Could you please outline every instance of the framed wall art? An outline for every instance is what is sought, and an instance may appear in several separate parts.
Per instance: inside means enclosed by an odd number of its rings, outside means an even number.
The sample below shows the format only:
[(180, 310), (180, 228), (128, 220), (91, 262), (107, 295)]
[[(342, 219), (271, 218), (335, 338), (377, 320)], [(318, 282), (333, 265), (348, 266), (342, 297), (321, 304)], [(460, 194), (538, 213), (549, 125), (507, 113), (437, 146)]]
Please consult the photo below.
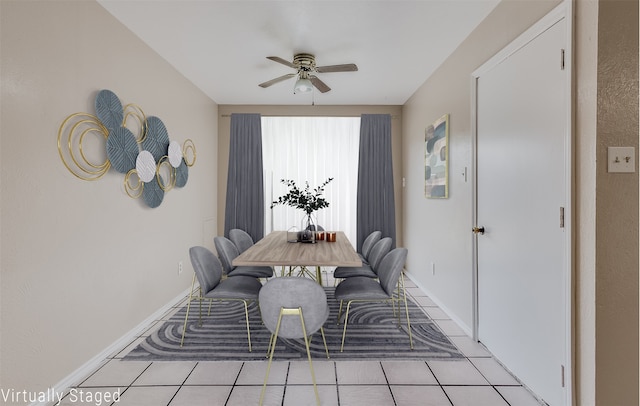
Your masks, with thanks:
[(448, 164), (449, 114), (445, 114), (437, 120), (425, 130), (425, 198), (448, 198), (448, 183), (449, 171)]

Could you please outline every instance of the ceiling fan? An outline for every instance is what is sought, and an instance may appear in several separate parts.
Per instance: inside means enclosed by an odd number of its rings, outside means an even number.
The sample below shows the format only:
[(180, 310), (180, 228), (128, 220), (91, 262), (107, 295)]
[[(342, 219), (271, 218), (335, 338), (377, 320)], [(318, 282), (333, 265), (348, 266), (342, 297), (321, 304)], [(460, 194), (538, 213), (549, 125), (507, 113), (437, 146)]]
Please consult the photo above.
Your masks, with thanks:
[(266, 88), (280, 82), (298, 76), (294, 89), (294, 93), (306, 93), (312, 91), (314, 86), (322, 93), (328, 92), (332, 89), (327, 85), (314, 74), (319, 73), (342, 72), (358, 71), (356, 64), (346, 64), (323, 66), (316, 66), (314, 55), (301, 53), (303, 54), (296, 54), (291, 62), (279, 57), (271, 56), (266, 58), (297, 70), (297, 73), (290, 73), (259, 84), (260, 87)]

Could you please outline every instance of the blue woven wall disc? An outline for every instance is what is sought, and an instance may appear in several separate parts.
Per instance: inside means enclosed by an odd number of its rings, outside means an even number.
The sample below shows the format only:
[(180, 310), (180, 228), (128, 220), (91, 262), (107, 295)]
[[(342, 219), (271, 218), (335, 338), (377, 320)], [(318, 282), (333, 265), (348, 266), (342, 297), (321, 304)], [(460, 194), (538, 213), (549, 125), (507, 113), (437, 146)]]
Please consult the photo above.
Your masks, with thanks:
[(151, 208), (155, 208), (159, 206), (162, 202), (164, 197), (164, 192), (156, 180), (152, 180), (151, 182), (145, 183), (142, 195), (144, 202)]
[(107, 156), (113, 168), (120, 173), (126, 173), (135, 168), (136, 164), (136, 159), (139, 153), (138, 145), (134, 135), (130, 130), (125, 127), (118, 127), (110, 132), (106, 142)]
[(122, 125), (123, 121), (123, 107), (118, 97), (112, 92), (108, 90), (101, 90), (96, 97), (95, 106), (96, 114), (98, 118), (107, 129), (112, 130)]
[(176, 169), (176, 179), (175, 186), (178, 187), (184, 187), (186, 184), (188, 180), (188, 167), (183, 159), (180, 165)]
[(162, 157), (168, 154), (169, 140), (168, 132), (163, 122), (158, 117), (150, 116), (147, 119), (147, 127), (146, 136), (142, 143), (142, 148), (150, 152), (158, 163)]

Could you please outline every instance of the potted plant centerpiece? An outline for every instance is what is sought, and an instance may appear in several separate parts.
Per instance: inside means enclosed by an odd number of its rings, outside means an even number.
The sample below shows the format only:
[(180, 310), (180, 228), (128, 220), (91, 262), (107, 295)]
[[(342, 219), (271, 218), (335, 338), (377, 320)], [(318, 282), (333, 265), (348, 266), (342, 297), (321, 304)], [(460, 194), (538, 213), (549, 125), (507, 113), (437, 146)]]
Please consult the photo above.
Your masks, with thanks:
[(282, 179), (281, 182), (289, 187), (289, 192), (271, 203), (271, 208), (279, 204), (286, 205), (303, 210), (305, 214), (303, 221), (302, 233), (300, 241), (314, 241), (313, 234), (316, 229), (316, 225), (313, 217), (313, 213), (318, 210), (329, 206), (329, 202), (323, 197), (324, 189), (334, 178), (329, 178), (319, 186), (311, 190), (308, 180), (305, 184), (304, 189), (300, 189), (294, 180)]

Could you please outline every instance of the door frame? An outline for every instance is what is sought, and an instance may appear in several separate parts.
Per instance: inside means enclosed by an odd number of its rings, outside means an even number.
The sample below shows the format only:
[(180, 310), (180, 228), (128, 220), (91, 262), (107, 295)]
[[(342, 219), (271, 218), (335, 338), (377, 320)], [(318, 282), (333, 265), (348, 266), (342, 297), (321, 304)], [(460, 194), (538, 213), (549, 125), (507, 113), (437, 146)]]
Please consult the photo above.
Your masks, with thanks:
[[(565, 346), (564, 373), (563, 377), (566, 397), (565, 405), (575, 405), (573, 396), (574, 386), (573, 362), (574, 358), (574, 334), (575, 324), (573, 304), (574, 290), (574, 226), (573, 228), (575, 179), (574, 170), (574, 107), (575, 93), (573, 63), (573, 40), (574, 9), (572, 0), (564, 0), (563, 2), (473, 72), (471, 76), (471, 97), (472, 169), (471, 173), (472, 193), (472, 227), (478, 227), (478, 187), (477, 180), (478, 162), (477, 93), (478, 79), (562, 19), (566, 20), (566, 48), (564, 54), (564, 69), (568, 72), (565, 92), (566, 102), (565, 164), (566, 200), (567, 204), (564, 215), (565, 241), (567, 251), (563, 268), (563, 276), (565, 291)], [(472, 243), (472, 339), (478, 342), (479, 313), (478, 290), (478, 236), (471, 233)], [(559, 55), (558, 63), (562, 63)]]

